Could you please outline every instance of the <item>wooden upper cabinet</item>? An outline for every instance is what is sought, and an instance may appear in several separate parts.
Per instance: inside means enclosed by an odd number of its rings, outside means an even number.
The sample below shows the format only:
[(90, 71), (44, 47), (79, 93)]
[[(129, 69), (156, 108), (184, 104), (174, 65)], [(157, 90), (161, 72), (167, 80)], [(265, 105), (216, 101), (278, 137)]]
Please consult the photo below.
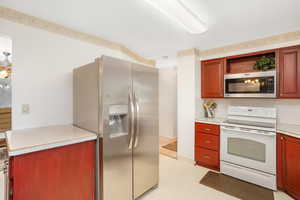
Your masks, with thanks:
[(224, 68), (226, 60), (225, 58), (220, 58), (222, 59), (217, 59), (205, 61), (202, 61), (201, 66), (201, 93), (202, 98), (220, 98), (224, 97)]
[(280, 76), (279, 83), (280, 87), (279, 88), (279, 97), (282, 98), (300, 98), (300, 46), (295, 46), (297, 47), (291, 47), (280, 49), (279, 54), (279, 78)]

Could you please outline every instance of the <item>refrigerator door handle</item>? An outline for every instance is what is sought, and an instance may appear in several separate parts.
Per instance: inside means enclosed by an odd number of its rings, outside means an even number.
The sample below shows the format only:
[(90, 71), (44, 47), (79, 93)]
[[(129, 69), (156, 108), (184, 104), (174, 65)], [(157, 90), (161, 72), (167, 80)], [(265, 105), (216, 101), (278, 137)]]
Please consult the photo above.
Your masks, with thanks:
[(134, 112), (135, 108), (134, 110), (134, 104), (133, 100), (132, 91), (130, 87), (128, 97), (129, 103), (128, 101), (129, 105), (128, 113), (129, 115), (129, 125), (128, 130), (130, 138), (129, 143), (128, 149), (132, 149), (133, 145), (134, 133), (134, 120), (135, 116)]
[(138, 100), (135, 93), (134, 94), (135, 113), (135, 137), (134, 148), (136, 148), (138, 146), (139, 142), (140, 126), (140, 107), (138, 101)]

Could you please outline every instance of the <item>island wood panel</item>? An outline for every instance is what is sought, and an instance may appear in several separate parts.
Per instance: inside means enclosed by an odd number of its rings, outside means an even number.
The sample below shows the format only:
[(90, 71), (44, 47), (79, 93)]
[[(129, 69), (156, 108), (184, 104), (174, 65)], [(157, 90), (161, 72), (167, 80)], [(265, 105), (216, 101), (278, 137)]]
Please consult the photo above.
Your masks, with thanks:
[(14, 157), (11, 158), (11, 174), (12, 200), (66, 200), (70, 199), (75, 200), (94, 200), (95, 190), (95, 141), (91, 141), (70, 145), (42, 151), (30, 153)]

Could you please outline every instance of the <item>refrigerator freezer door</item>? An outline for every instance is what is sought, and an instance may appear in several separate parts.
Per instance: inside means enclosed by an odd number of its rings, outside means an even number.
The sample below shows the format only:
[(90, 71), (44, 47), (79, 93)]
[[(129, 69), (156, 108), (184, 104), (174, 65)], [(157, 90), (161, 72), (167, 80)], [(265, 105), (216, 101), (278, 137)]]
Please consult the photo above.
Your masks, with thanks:
[(132, 90), (131, 63), (108, 57), (102, 57), (100, 68), (100, 97), (101, 101), (100, 105), (100, 132), (103, 131), (102, 145), (100, 145), (100, 159), (102, 168), (100, 175), (100, 186), (102, 190), (101, 200), (132, 200), (133, 196), (132, 189), (132, 150), (130, 147), (131, 136), (130, 129), (130, 121), (133, 104), (129, 105), (132, 98)]
[(133, 64), (133, 69), (132, 73), (133, 79), (133, 87), (135, 103), (136, 117), (135, 138), (133, 152), (133, 185), (134, 197), (135, 199), (150, 189), (158, 184), (159, 174), (159, 159), (158, 114), (158, 73), (157, 69)]

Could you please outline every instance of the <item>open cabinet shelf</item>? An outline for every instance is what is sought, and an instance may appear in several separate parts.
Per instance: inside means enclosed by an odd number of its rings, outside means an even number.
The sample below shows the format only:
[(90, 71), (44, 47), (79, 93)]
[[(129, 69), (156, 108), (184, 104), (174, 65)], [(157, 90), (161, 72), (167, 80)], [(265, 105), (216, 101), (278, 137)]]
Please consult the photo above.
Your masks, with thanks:
[(237, 56), (229, 57), (226, 59), (226, 63), (225, 70), (224, 69), (225, 74), (230, 74), (245, 73), (258, 72), (261, 70), (257, 70), (253, 69), (253, 67), (257, 60), (264, 56), (269, 57), (273, 57), (275, 60), (276, 62), (276, 52), (274, 51), (266, 51), (262, 52), (259, 52), (248, 54), (241, 55)]

